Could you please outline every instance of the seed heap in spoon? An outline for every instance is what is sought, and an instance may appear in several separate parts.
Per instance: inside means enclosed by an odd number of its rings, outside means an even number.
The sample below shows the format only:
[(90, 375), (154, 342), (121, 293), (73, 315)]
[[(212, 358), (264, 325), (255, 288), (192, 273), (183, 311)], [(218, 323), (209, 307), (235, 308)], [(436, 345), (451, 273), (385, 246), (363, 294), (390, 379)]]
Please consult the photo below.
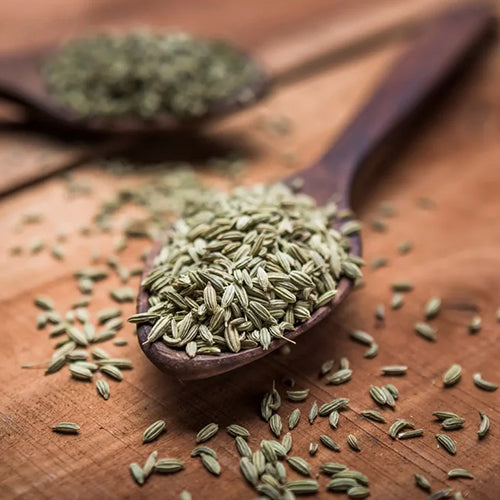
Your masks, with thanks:
[(110, 117), (133, 116), (147, 119), (166, 114), (181, 118), (192, 118), (204, 115), (216, 104), (223, 102), (248, 102), (254, 98), (253, 84), (261, 78), (261, 72), (252, 60), (231, 46), (221, 41), (202, 40), (183, 32), (176, 32), (163, 34), (142, 31), (117, 35), (101, 34), (71, 41), (65, 44), (46, 61), (42, 69), (43, 77), (49, 91), (57, 101), (83, 117)]
[(154, 324), (146, 342), (160, 341), (173, 348), (184, 349), (191, 358), (199, 354), (218, 354), (224, 351), (235, 352), (260, 346), (266, 350), (272, 341), (309, 319), (314, 311), (330, 302), (336, 294), (339, 279), (344, 276), (354, 279), (360, 276), (359, 259), (349, 255), (349, 240), (346, 236), (360, 229), (355, 221), (344, 223), (340, 231), (334, 228), (338, 213), (335, 203), (319, 207), (311, 197), (294, 193), (283, 184), (238, 189), (231, 194), (217, 193), (203, 209), (178, 220), (166, 237), (153, 269), (143, 284), (149, 294), (149, 311), (132, 316), (129, 320), (137, 323), (148, 322)]

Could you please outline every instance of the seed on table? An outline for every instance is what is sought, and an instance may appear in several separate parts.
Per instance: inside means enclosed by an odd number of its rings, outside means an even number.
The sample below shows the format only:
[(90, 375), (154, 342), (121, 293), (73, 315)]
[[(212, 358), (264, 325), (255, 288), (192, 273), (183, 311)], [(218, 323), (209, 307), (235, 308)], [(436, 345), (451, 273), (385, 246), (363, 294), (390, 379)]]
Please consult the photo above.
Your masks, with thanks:
[(115, 366), (110, 365), (107, 365), (99, 367), (99, 371), (111, 377), (120, 382), (123, 380), (123, 376), (121, 370)]
[(285, 488), (293, 493), (297, 495), (302, 495), (313, 494), (319, 491), (319, 486), (318, 482), (312, 479), (303, 479), (299, 480), (291, 481), (285, 483)]
[(308, 397), (310, 390), (308, 389), (303, 389), (305, 390), (286, 391), (287, 397), (290, 401), (299, 402), (303, 401)]
[(370, 267), (375, 270), (388, 265), (389, 261), (387, 258), (383, 257), (378, 257), (373, 260)]
[(347, 494), (349, 498), (354, 499), (362, 499), (367, 498), (370, 494), (370, 493), (369, 489), (363, 486), (355, 486), (347, 490)]
[(293, 430), (298, 424), (300, 419), (301, 413), (299, 409), (297, 408), (298, 409), (294, 409), (290, 415), (288, 420), (288, 424), (289, 430)]
[(355, 451), (361, 451), (357, 438), (353, 434), (349, 434), (347, 437), (347, 441), (350, 447)]
[(110, 291), (110, 297), (118, 303), (131, 302), (135, 300), (135, 290), (130, 287), (119, 287)]
[(323, 376), (328, 373), (332, 369), (334, 364), (334, 360), (328, 360), (323, 363), (322, 364), (320, 368), (320, 374)]
[(413, 285), (411, 282), (405, 281), (397, 281), (399, 282), (394, 282), (392, 285), (392, 290), (395, 292), (409, 292), (413, 290)]
[(199, 456), (203, 454), (207, 454), (212, 456), (217, 459), (217, 455), (216, 452), (212, 449), (206, 446), (196, 446), (192, 451), (190, 457), (195, 457)]
[(437, 491), (431, 494), (427, 497), (427, 500), (441, 500), (447, 498), (448, 498), (452, 495), (453, 491), (454, 490), (447, 488), (449, 489), (445, 489)]
[(475, 316), (471, 321), (468, 326), (469, 332), (470, 334), (474, 334), (478, 333), (481, 329), (482, 323), (481, 317), (479, 316)]
[(69, 366), (69, 370), (71, 374), (74, 378), (79, 380), (88, 381), (92, 380), (93, 375), (92, 371), (76, 363), (71, 363)]
[(269, 421), (270, 428), (272, 433), (278, 438), (280, 437), (282, 430), (282, 423), (281, 418), (278, 414), (274, 413), (271, 417)]
[(144, 483), (144, 475), (143, 470), (138, 463), (135, 462), (130, 464), (130, 471), (133, 478), (136, 483), (141, 487)]
[(416, 429), (408, 431), (397, 433), (397, 438), (401, 440), (410, 439), (423, 436), (423, 429)]
[(58, 260), (63, 260), (65, 257), (65, 253), (64, 248), (60, 245), (56, 244), (52, 246), (51, 251), (52, 256)]
[(382, 423), (386, 423), (385, 419), (381, 413), (375, 410), (364, 410), (359, 413), (362, 415), (366, 418), (370, 420)]
[(341, 370), (347, 370), (350, 368), (350, 364), (348, 358), (343, 356), (344, 357), (341, 357), (339, 361), (339, 365)]
[(201, 461), (203, 465), (207, 470), (209, 472), (214, 475), (219, 476), (221, 472), (221, 467), (217, 459), (211, 456), (206, 454), (202, 454), (201, 457)]
[(46, 369), (45, 374), (46, 375), (52, 374), (58, 372), (66, 363), (66, 359), (65, 355), (60, 355), (52, 358), (49, 364)]
[(132, 369), (133, 367), (132, 363), (129, 359), (123, 358), (108, 358), (104, 359), (100, 359), (96, 360), (96, 364), (99, 366), (112, 365), (121, 369)]
[(328, 416), (334, 411), (338, 410), (347, 406), (350, 400), (347, 398), (337, 398), (322, 405), (319, 409), (319, 415), (323, 417)]
[(326, 486), (327, 490), (335, 492), (346, 492), (350, 489), (358, 485), (357, 480), (350, 478), (344, 478), (340, 477), (338, 478), (334, 477)]
[(259, 475), (255, 466), (252, 462), (248, 457), (245, 456), (240, 459), (240, 469), (243, 476), (253, 487), (258, 483)]
[(426, 323), (422, 322), (417, 322), (415, 325), (415, 332), (419, 335), (427, 340), (431, 341), (435, 341), (436, 339), (436, 329), (435, 329)]
[(407, 366), (405, 365), (392, 365), (388, 366), (385, 366), (381, 368), (382, 374), (388, 376), (399, 376), (406, 375), (407, 370)]
[(407, 240), (403, 241), (398, 245), (398, 252), (403, 255), (404, 255), (410, 252), (413, 247), (413, 245), (411, 241)]
[(122, 310), (118, 307), (109, 307), (111, 308), (106, 308), (101, 310), (97, 313), (97, 317), (99, 324), (103, 324), (107, 322), (108, 320), (113, 319), (122, 315)]
[(252, 452), (248, 444), (245, 439), (239, 436), (238, 435), (235, 439), (235, 444), (238, 452), (241, 457), (250, 457), (252, 456)]
[(299, 457), (289, 457), (288, 456), (287, 461), (291, 468), (297, 472), (305, 476), (311, 476), (311, 468), (307, 462), (303, 459)]
[(354, 470), (351, 470), (345, 469), (334, 473), (333, 477), (336, 478), (351, 478), (355, 480), (359, 483), (365, 486), (368, 486), (369, 482), (368, 477), (364, 474), (358, 471)]
[(109, 384), (105, 380), (99, 379), (96, 383), (97, 390), (99, 394), (103, 399), (108, 400), (110, 395), (110, 389)]
[(416, 485), (425, 491), (431, 492), (431, 485), (429, 481), (421, 474), (415, 473), (414, 476)]
[(392, 439), (396, 439), (398, 435), (403, 429), (408, 428), (414, 429), (415, 427), (416, 426), (412, 422), (405, 419), (397, 419), (390, 427), (388, 432), (390, 436)]
[(495, 383), (487, 381), (483, 379), (481, 373), (475, 373), (473, 376), (473, 380), (475, 385), (479, 388), (485, 391), (490, 391), (488, 392), (496, 391), (498, 387)]
[(150, 476), (154, 469), (157, 460), (158, 452), (155, 450), (150, 454), (146, 460), (146, 461), (142, 470), (143, 470), (144, 479), (146, 479)]
[(395, 310), (400, 308), (403, 306), (404, 302), (404, 297), (402, 293), (394, 293), (391, 300), (391, 309)]
[(439, 313), (441, 308), (441, 299), (438, 297), (432, 297), (427, 303), (425, 309), (425, 317), (427, 320), (435, 318)]
[(54, 306), (53, 300), (50, 298), (46, 296), (37, 296), (34, 298), (34, 302), (35, 306), (42, 310), (49, 311), (53, 310)]
[(245, 428), (237, 424), (232, 424), (227, 427), (226, 426), (226, 430), (232, 437), (240, 436), (246, 439), (250, 436), (250, 432)]
[(436, 419), (441, 421), (445, 420), (449, 418), (460, 418), (458, 415), (452, 412), (444, 411), (436, 411), (431, 414), (436, 418)]
[(164, 474), (169, 474), (178, 472), (184, 469), (184, 462), (180, 460), (171, 458), (163, 458), (156, 461), (154, 468), (154, 472)]
[(309, 454), (310, 456), (314, 456), (317, 452), (318, 448), (318, 444), (316, 443), (311, 442), (309, 445)]
[(369, 389), (369, 393), (373, 400), (380, 405), (383, 406), (387, 403), (387, 396), (386, 394), (380, 387), (371, 385)]
[(339, 370), (338, 370), (328, 377), (327, 378), (327, 384), (332, 385), (340, 385), (345, 383), (352, 379), (352, 370), (348, 368), (343, 368)]
[(377, 305), (375, 311), (375, 318), (380, 321), (384, 321), (385, 319), (385, 308), (383, 304), (379, 304), (381, 305)]
[(198, 443), (202, 443), (207, 441), (217, 434), (219, 428), (218, 424), (214, 423), (209, 423), (198, 432), (195, 439), (197, 444)]
[(347, 470), (347, 466), (343, 464), (331, 462), (326, 462), (326, 463), (321, 464), (320, 469), (323, 474), (329, 475), (333, 475), (341, 471)]
[(52, 431), (57, 433), (68, 434), (78, 434), (81, 427), (74, 423), (70, 422), (61, 422), (52, 426)]
[(162, 420), (158, 420), (152, 424), (144, 431), (142, 440), (143, 444), (149, 443), (159, 437), (161, 433), (165, 432), (166, 423)]
[(391, 394), (395, 400), (398, 399), (399, 395), (399, 392), (397, 388), (392, 384), (385, 384), (383, 387), (387, 394), (387, 392)]
[(378, 345), (375, 343), (373, 343), (365, 352), (363, 355), (363, 357), (368, 359), (372, 359), (376, 357), (378, 353)]
[(435, 436), (439, 444), (449, 453), (453, 455), (457, 454), (456, 453), (456, 446), (453, 440), (448, 436), (444, 434), (436, 434)]
[(479, 429), (477, 433), (478, 434), (478, 438), (481, 439), (489, 432), (490, 424), (490, 420), (488, 416), (484, 413), (480, 411), (479, 413), (480, 417), (480, 424)]
[(457, 364), (454, 364), (450, 366), (450, 367), (445, 373), (443, 376), (443, 383), (445, 387), (450, 387), (454, 385), (459, 381), (461, 376), (462, 370), (461, 366)]
[(380, 219), (372, 219), (370, 223), (370, 225), (373, 230), (377, 232), (385, 232), (387, 229), (387, 223)]
[(374, 340), (373, 336), (366, 332), (359, 330), (354, 330), (350, 332), (350, 338), (360, 343), (370, 346), (373, 344)]
[(311, 425), (313, 424), (318, 414), (318, 406), (316, 401), (315, 401), (312, 406), (310, 410), (308, 418)]
[(336, 410), (335, 410), (331, 412), (329, 416), (329, 423), (332, 428), (336, 429), (338, 425), (339, 419), (339, 412)]
[(180, 495), (179, 500), (192, 500), (192, 496), (187, 490), (183, 490)]
[(446, 419), (441, 422), (441, 425), (444, 430), (454, 430), (462, 428), (465, 421), (465, 419), (458, 417), (452, 417)]
[(283, 438), (282, 441), (282, 445), (285, 449), (286, 453), (289, 453), (292, 447), (293, 443), (292, 434), (289, 432), (287, 432)]
[(333, 451), (339, 452), (340, 451), (340, 447), (333, 439), (326, 435), (320, 435), (320, 442), (326, 447), (332, 450)]
[(465, 469), (461, 468), (457, 468), (450, 470), (448, 473), (448, 478), (451, 479), (455, 479), (459, 478), (464, 479), (473, 479), (474, 477), (472, 473)]

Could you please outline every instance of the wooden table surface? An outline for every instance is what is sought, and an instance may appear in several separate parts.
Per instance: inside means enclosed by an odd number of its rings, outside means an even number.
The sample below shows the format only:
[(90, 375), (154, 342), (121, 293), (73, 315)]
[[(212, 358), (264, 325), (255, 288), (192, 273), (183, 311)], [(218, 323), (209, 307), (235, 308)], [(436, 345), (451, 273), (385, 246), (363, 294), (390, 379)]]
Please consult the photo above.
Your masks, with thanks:
[[(101, 200), (112, 195), (118, 185), (142, 182), (140, 175), (119, 179), (85, 159), (100, 149), (119, 153), (130, 141), (108, 139), (90, 142), (65, 139), (14, 124), (17, 114), (8, 106), (2, 107), (0, 129), (0, 191), (19, 188), (0, 199), (0, 307), (2, 322), (0, 385), (0, 497), (29, 499), (176, 498), (186, 488), (196, 498), (253, 498), (257, 496), (240, 475), (233, 439), (222, 431), (209, 443), (218, 453), (223, 472), (219, 478), (209, 475), (198, 460), (188, 458), (198, 429), (214, 420), (222, 428), (236, 422), (251, 430), (250, 446), (255, 450), (262, 439), (272, 438), (267, 424), (259, 418), (259, 401), (274, 381), (284, 397), (283, 377), (292, 376), (298, 387), (312, 389), (305, 404), (284, 401), (279, 413), (285, 420), (293, 408), (300, 407), (304, 417), (293, 435), (293, 454), (307, 458), (316, 472), (324, 461), (339, 461), (368, 475), (373, 499), (426, 498), (414, 485), (413, 473), (423, 473), (432, 483), (433, 491), (450, 486), (470, 499), (497, 499), (500, 491), (499, 394), (480, 391), (472, 382), (472, 374), (480, 370), (486, 379), (499, 383), (500, 328), (495, 315), (500, 303), (500, 45), (494, 41), (464, 79), (444, 94), (442, 102), (413, 133), (401, 155), (385, 157), (377, 178), (366, 184), (354, 204), (364, 224), (364, 258), (388, 257), (389, 266), (376, 270), (365, 268), (366, 287), (352, 294), (331, 318), (301, 338), (290, 354), (276, 353), (234, 373), (199, 382), (182, 383), (159, 372), (139, 350), (130, 324), (119, 334), (130, 342), (127, 347), (103, 346), (115, 355), (132, 359), (134, 366), (121, 383), (112, 383), (109, 401), (97, 397), (94, 385), (71, 380), (66, 369), (45, 378), (42, 370), (21, 370), (22, 363), (50, 358), (53, 341), (36, 329), (35, 294), (51, 295), (62, 312), (79, 296), (72, 272), (89, 264), (89, 252), (98, 245), (104, 255), (112, 251), (113, 238), (119, 233), (119, 216), (112, 235), (81, 236), (78, 229), (90, 223)], [(282, 72), (328, 52), (328, 64), (293, 78), (261, 104), (208, 128), (203, 139), (189, 140), (174, 148), (175, 139), (160, 139), (155, 146), (155, 159), (197, 158), (198, 164), (205, 149), (242, 149), (251, 160), (241, 182), (271, 181), (311, 163), (332, 140), (406, 43), (408, 27), (453, 1), (413, 0), (285, 0), (244, 2), (232, 0), (157, 1), (84, 0), (35, 2), (22, 1), (1, 3), (0, 52), (24, 49), (102, 27), (147, 25), (180, 27), (205, 35), (226, 37), (255, 52), (273, 72)], [(363, 420), (359, 411), (375, 407), (368, 394), (369, 384), (382, 384), (381, 365), (408, 364), (408, 375), (394, 380), (401, 393), (395, 411), (383, 411), (390, 424), (395, 418), (408, 418), (424, 429), (424, 438), (391, 442), (385, 425)], [(164, 456), (186, 460), (186, 470), (173, 476), (153, 476), (142, 489), (133, 483), (128, 467), (132, 461), (142, 463), (154, 448)], [(452, 433), (459, 449), (454, 457), (437, 447), (434, 434), (440, 430), (430, 414), (437, 409), (456, 412), (466, 419), (465, 429)], [(15, 257), (8, 253), (13, 244), (25, 246), (37, 235), (52, 243), (62, 228), (69, 232), (65, 261), (55, 261), (48, 251)], [(20, 189), (41, 168), (47, 173), (77, 164), (73, 176), (92, 183), (93, 195), (69, 199), (63, 181), (58, 175)], [(323, 403), (342, 395), (352, 400), (334, 432), (324, 418), (309, 426), (305, 418), (313, 401)], [(443, 313), (433, 322), (439, 330), (434, 344), (414, 335), (413, 324), (422, 318), (425, 302), (435, 294), (443, 299)], [(403, 278), (415, 284), (402, 309), (388, 312), (384, 327), (376, 328), (373, 314), (377, 304), (390, 305), (390, 283)], [(335, 387), (318, 378), (319, 365), (327, 359), (348, 356), (355, 374), (348, 384)], [(372, 331), (381, 349), (377, 359), (363, 359), (364, 347), (348, 339), (349, 329)], [(383, 200), (388, 200), (398, 209), (384, 234), (373, 231), (369, 225)], [(264, 130), (257, 123), (275, 116), (288, 116), (294, 129), (283, 137)], [(118, 280), (111, 278), (97, 285), (90, 312), (112, 305), (108, 295)], [(326, 432), (343, 446), (340, 455), (321, 447), (314, 458), (308, 458), (307, 447)], [(142, 431), (160, 417), (167, 422), (167, 433), (153, 444), (141, 445)], [(463, 365), (463, 379), (453, 388), (443, 389), (441, 375), (454, 362)], [(82, 428), (79, 436), (56, 435), (49, 430), (55, 422), (76, 421)], [(120, 256), (121, 262), (134, 266), (145, 243), (133, 242)], [(480, 442), (476, 436), (480, 409), (491, 417), (491, 433)], [(43, 222), (15, 231), (21, 216), (31, 211), (42, 212)], [(471, 470), (476, 479), (447, 481), (447, 471), (458, 466)], [(474, 314), (481, 314), (484, 325), (478, 335), (469, 335), (466, 327)], [(347, 449), (346, 435), (355, 433), (363, 450), (359, 454)], [(406, 238), (415, 244), (409, 255), (398, 255), (397, 245)], [(435, 202), (433, 209), (422, 209), (416, 202), (426, 196)], [(285, 166), (283, 156), (292, 153), (298, 158), (297, 167)], [(326, 476), (321, 476), (321, 498), (333, 495), (325, 492)], [(125, 314), (133, 313), (133, 304), (124, 307)]]

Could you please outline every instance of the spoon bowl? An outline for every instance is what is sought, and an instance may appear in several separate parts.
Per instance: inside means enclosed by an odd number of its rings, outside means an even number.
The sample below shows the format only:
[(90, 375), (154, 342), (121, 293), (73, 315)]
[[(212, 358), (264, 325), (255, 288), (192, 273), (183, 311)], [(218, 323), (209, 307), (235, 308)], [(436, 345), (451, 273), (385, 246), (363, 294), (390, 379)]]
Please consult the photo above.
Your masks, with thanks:
[(192, 129), (212, 120), (235, 112), (263, 97), (269, 90), (269, 80), (265, 71), (261, 65), (242, 50), (240, 53), (254, 64), (257, 69), (256, 77), (248, 87), (254, 98), (243, 102), (234, 97), (217, 102), (202, 116), (190, 118), (180, 118), (170, 114), (163, 114), (151, 119), (130, 116), (126, 117), (83, 117), (79, 116), (69, 108), (59, 103), (50, 93), (45, 84), (41, 70), (43, 63), (58, 47), (48, 46), (43, 49), (22, 54), (0, 56), (0, 97), (19, 104), (23, 106), (40, 120), (56, 127), (79, 132), (107, 134), (145, 134), (163, 132), (187, 130)]
[[(303, 182), (302, 192), (313, 197), (318, 204), (325, 204), (335, 193), (340, 209), (349, 208), (352, 189), (357, 173), (378, 148), (394, 134), (459, 68), (461, 63), (495, 26), (495, 16), (493, 8), (487, 4), (472, 3), (453, 8), (439, 15), (422, 34), (394, 64), (372, 95), (322, 158), (310, 168), (283, 181), (288, 184), (299, 176)], [(170, 348), (160, 341), (144, 344), (152, 325), (140, 324), (137, 331), (139, 343), (147, 357), (160, 369), (173, 374), (180, 379), (200, 379), (230, 371), (263, 357), (287, 343), (284, 339), (272, 340), (268, 351), (258, 347), (234, 353), (223, 353), (217, 356), (199, 355), (192, 359), (183, 351)], [(344, 278), (339, 281), (337, 294), (328, 305), (317, 310), (310, 319), (284, 335), (289, 340), (294, 340), (325, 318), (331, 312), (346, 298), (353, 286), (352, 281)], [(160, 250), (160, 244), (156, 242), (145, 265), (144, 278), (152, 270), (155, 258)], [(138, 297), (137, 312), (142, 313), (149, 309), (147, 290), (141, 289)], [(351, 238), (351, 254), (359, 256), (361, 252), (361, 240), (358, 234)]]

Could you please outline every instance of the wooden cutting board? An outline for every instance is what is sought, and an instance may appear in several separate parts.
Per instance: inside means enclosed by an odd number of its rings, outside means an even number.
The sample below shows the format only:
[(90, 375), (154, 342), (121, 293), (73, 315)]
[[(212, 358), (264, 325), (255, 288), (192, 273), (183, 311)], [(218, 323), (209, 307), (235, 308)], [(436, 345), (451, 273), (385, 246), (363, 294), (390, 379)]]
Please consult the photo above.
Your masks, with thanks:
[[(46, 378), (41, 370), (21, 370), (22, 363), (50, 358), (53, 342), (35, 328), (34, 295), (51, 295), (62, 312), (78, 297), (72, 272), (89, 264), (90, 251), (98, 246), (104, 256), (111, 251), (122, 216), (118, 216), (114, 236), (80, 236), (79, 229), (89, 224), (101, 200), (111, 195), (118, 185), (142, 182), (140, 176), (119, 180), (90, 161), (78, 167), (73, 175), (92, 184), (93, 194), (69, 200), (63, 180), (54, 176), (0, 199), (0, 310), (3, 318), (0, 375), (0, 498), (176, 498), (187, 488), (195, 498), (254, 498), (258, 495), (241, 478), (234, 442), (222, 429), (235, 422), (251, 430), (250, 445), (255, 451), (261, 440), (272, 438), (267, 424), (259, 418), (260, 397), (276, 382), (284, 401), (279, 413), (284, 420), (296, 406), (304, 415), (293, 435), (292, 455), (308, 458), (309, 442), (317, 442), (320, 434), (330, 434), (343, 448), (339, 455), (322, 447), (309, 461), (315, 472), (324, 461), (341, 462), (368, 475), (373, 499), (426, 498), (414, 485), (413, 473), (425, 474), (435, 490), (451, 486), (470, 499), (497, 499), (499, 487), (499, 392), (485, 393), (473, 386), (472, 375), (477, 371), (499, 384), (500, 327), (495, 318), (500, 302), (500, 197), (500, 93), (500, 49), (497, 41), (470, 70), (468, 76), (448, 91), (443, 103), (416, 131), (401, 154), (385, 158), (378, 176), (362, 186), (355, 205), (365, 226), (364, 253), (368, 263), (381, 256), (390, 259), (387, 268), (365, 271), (366, 287), (354, 293), (328, 321), (301, 338), (290, 354), (277, 353), (234, 373), (201, 382), (181, 383), (160, 373), (140, 352), (130, 325), (119, 334), (130, 342), (127, 347), (103, 346), (115, 355), (132, 359), (134, 366), (121, 383), (111, 383), (111, 398), (106, 402), (96, 395), (95, 386), (70, 380), (67, 369)], [(436, 3), (430, 0), (329, 0), (254, 2), (218, 0), (183, 2), (121, 2), (106, 0), (92, 6), (82, 0), (35, 4), (25, 1), (1, 4), (0, 50), (9, 50), (44, 43), (100, 27), (146, 24), (180, 26), (198, 33), (228, 38), (255, 52), (274, 71), (281, 71), (325, 52), (332, 53), (329, 64), (293, 80), (261, 104), (210, 128), (204, 140), (159, 140), (154, 149), (157, 158), (192, 157), (206, 149), (242, 149), (251, 160), (242, 182), (271, 181), (309, 164), (322, 152), (405, 44), (404, 27), (429, 14)], [(47, 137), (42, 133), (4, 126), (0, 131), (0, 168), (7, 190), (33, 181), (42, 165), (47, 173), (84, 161), (96, 145)], [(388, 421), (406, 417), (425, 430), (423, 439), (393, 442), (387, 434), (388, 426), (363, 420), (359, 411), (375, 407), (368, 394), (369, 385), (393, 381), (401, 392), (394, 412), (383, 411)], [(142, 463), (154, 448), (163, 456), (186, 460), (186, 470), (173, 476), (153, 476), (142, 489), (133, 483), (127, 466), (134, 461)], [(198, 460), (189, 459), (196, 431), (213, 420), (222, 430), (209, 444), (217, 451), (222, 468), (220, 478), (211, 477)], [(466, 419), (465, 429), (452, 433), (458, 448), (455, 458), (437, 448), (434, 436), (440, 429), (430, 414), (436, 410), (454, 411)], [(46, 250), (35, 256), (11, 256), (8, 249), (17, 244), (25, 247), (40, 234), (50, 245), (62, 229), (69, 232), (64, 262), (55, 261)], [(434, 345), (414, 335), (413, 324), (421, 319), (426, 301), (435, 294), (443, 298), (443, 313), (433, 322), (439, 330)], [(320, 404), (341, 396), (350, 398), (349, 411), (343, 412), (335, 432), (324, 418), (309, 426), (306, 417), (314, 400)], [(317, 377), (320, 364), (326, 359), (348, 356), (355, 374), (349, 383), (335, 388)], [(384, 326), (375, 326), (374, 311), (378, 304), (390, 305), (390, 283), (404, 278), (416, 286), (399, 311), (388, 311)], [(375, 360), (363, 359), (364, 347), (349, 340), (348, 331), (355, 328), (370, 331), (381, 348)], [(383, 200), (389, 200), (398, 211), (383, 234), (369, 228)], [(306, 403), (288, 403), (282, 379), (293, 376), (297, 387), (312, 389)], [(153, 444), (141, 445), (143, 429), (160, 417), (167, 421), (167, 433)], [(108, 291), (119, 283), (112, 277), (96, 287), (91, 313), (111, 305)], [(294, 128), (288, 136), (274, 135), (258, 124), (281, 115), (288, 117)], [(463, 376), (457, 387), (442, 389), (441, 376), (453, 362), (463, 365)], [(52, 434), (50, 426), (65, 419), (79, 423), (82, 432), (77, 437)], [(379, 375), (381, 365), (408, 364), (408, 376), (388, 380)], [(478, 410), (489, 414), (492, 432), (482, 442), (477, 440)], [(135, 265), (144, 243), (134, 241), (119, 257), (124, 264)], [(475, 480), (446, 481), (447, 471), (458, 466), (472, 470)], [(41, 211), (44, 221), (15, 230), (23, 213)], [(480, 314), (484, 325), (479, 335), (468, 335), (467, 325), (474, 314)], [(347, 448), (346, 436), (355, 433), (363, 450), (358, 454)], [(409, 239), (415, 248), (404, 257), (397, 252), (399, 242)], [(282, 158), (291, 153), (297, 158), (297, 166), (287, 166)], [(424, 196), (435, 202), (424, 210), (417, 201)], [(111, 151), (129, 148), (131, 144), (112, 144)], [(319, 478), (324, 498), (327, 477)], [(300, 477), (287, 467), (289, 479)], [(0, 116), (13, 117), (6, 107)], [(124, 314), (134, 312), (130, 304)]]

